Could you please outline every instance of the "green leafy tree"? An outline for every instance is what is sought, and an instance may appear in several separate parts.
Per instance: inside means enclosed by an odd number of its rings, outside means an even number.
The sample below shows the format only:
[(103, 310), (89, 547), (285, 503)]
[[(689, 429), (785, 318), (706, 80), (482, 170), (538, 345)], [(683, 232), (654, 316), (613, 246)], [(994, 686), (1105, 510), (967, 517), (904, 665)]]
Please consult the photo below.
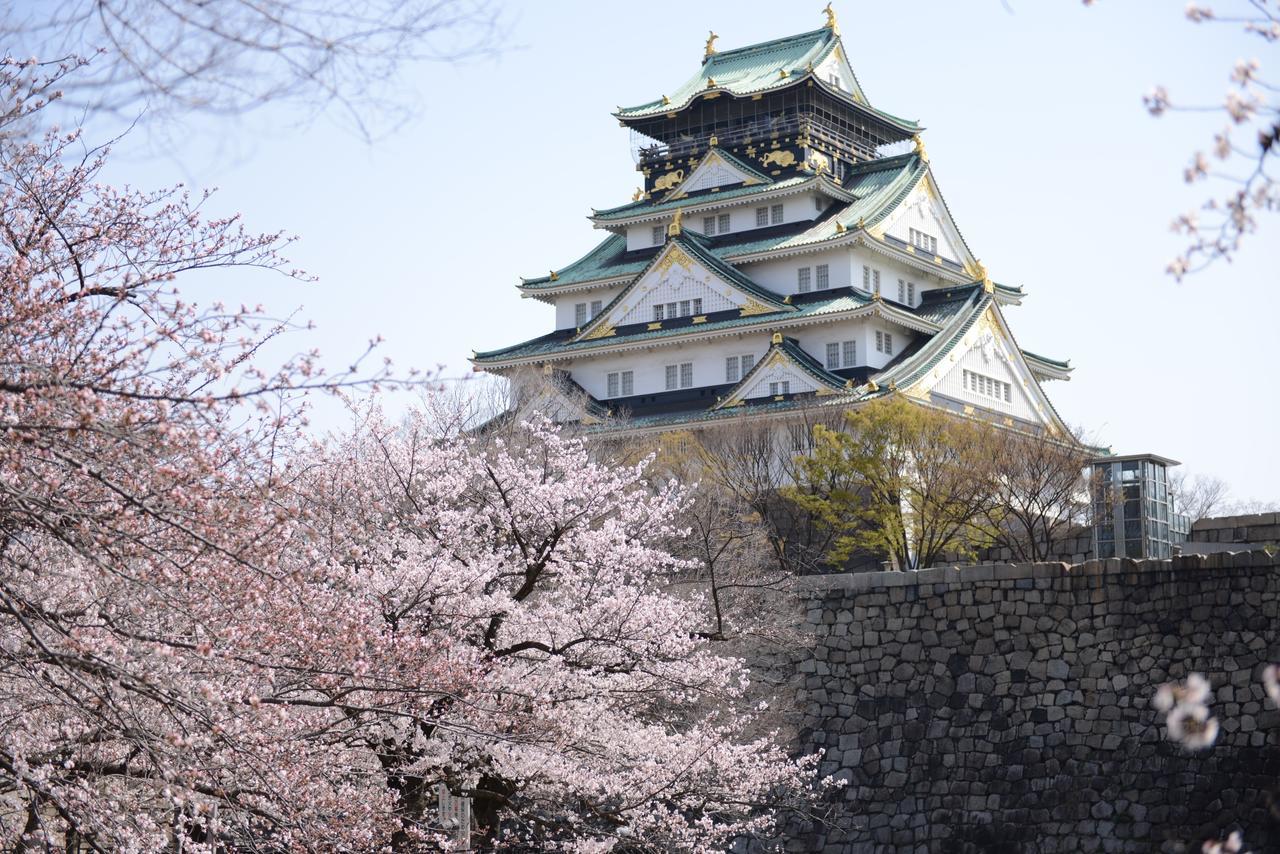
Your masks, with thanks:
[(980, 521), (991, 498), (982, 426), (896, 397), (848, 412), (842, 430), (816, 425), (812, 453), (797, 460), (798, 482), (788, 490), (789, 498), (818, 516), (834, 533), (828, 559), (835, 564), (844, 563), (859, 549), (887, 554), (900, 569), (927, 567), (950, 554), (969, 554), (991, 538)]

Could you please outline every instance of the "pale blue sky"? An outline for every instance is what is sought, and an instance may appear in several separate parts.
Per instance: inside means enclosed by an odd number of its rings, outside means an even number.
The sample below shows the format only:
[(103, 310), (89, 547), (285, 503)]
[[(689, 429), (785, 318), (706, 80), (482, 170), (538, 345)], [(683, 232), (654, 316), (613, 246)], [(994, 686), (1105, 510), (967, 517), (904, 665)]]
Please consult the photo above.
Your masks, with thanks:
[[(1088, 10), (1075, 0), (941, 0), (898, 3), (838, 2), (844, 45), (873, 105), (921, 121), (936, 177), (966, 239), (997, 280), (1024, 285), (1030, 298), (1006, 312), (1022, 347), (1053, 357), (1071, 358), (1073, 381), (1046, 386), (1066, 420), (1083, 425), (1120, 453), (1155, 451), (1228, 480), (1238, 498), (1280, 499), (1280, 386), (1276, 374), (1280, 216), (1273, 217), (1237, 258), (1177, 284), (1161, 272), (1179, 246), (1167, 223), (1204, 196), (1183, 186), (1180, 173), (1193, 149), (1205, 146), (1219, 119), (1197, 115), (1147, 116), (1140, 98), (1157, 81), (1184, 100), (1219, 101), (1234, 60), (1257, 55), (1269, 70), (1267, 48), (1230, 30), (1186, 23), (1180, 1), (1106, 2)], [(675, 88), (699, 63), (707, 30), (714, 28), (724, 49), (819, 27), (821, 3), (647, 1), (643, 3), (563, 2), (509, 3), (506, 37), (497, 57), (456, 66), (424, 65), (407, 69), (402, 86), (422, 104), (421, 117), (372, 147), (324, 118), (297, 131), (282, 113), (256, 115), (237, 124), (196, 122), (173, 158), (146, 157), (136, 143), (115, 174), (141, 186), (182, 179), (220, 188), (216, 210), (242, 210), (253, 228), (285, 228), (302, 236), (290, 256), (321, 280), (304, 286), (272, 276), (234, 285), (232, 299), (254, 298), (282, 314), (300, 304), (319, 329), (307, 340), (340, 365), (378, 333), (396, 362), (465, 373), (468, 353), (530, 338), (552, 329), (551, 307), (518, 297), (517, 279), (574, 261), (604, 236), (585, 220), (590, 208), (622, 204), (637, 185), (626, 131), (609, 115), (616, 105), (645, 102)]]

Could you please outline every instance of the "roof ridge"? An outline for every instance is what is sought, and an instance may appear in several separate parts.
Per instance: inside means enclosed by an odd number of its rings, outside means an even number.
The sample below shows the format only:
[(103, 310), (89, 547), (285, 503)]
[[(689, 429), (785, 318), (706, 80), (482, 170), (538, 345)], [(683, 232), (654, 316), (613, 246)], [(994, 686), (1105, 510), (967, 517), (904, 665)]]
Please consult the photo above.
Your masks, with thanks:
[(759, 52), (779, 47), (791, 42), (795, 42), (821, 35), (831, 31), (828, 27), (824, 26), (817, 29), (730, 49), (717, 52), (706, 58), (706, 64), (713, 64), (720, 58)]

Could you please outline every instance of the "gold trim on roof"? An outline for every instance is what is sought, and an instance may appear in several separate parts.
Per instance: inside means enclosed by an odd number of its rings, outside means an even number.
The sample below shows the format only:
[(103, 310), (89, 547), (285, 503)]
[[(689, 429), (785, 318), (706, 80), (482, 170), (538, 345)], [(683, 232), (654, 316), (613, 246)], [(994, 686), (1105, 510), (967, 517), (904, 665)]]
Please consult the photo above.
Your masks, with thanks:
[(713, 31), (709, 31), (709, 35), (706, 41), (705, 46), (704, 59), (712, 56), (717, 52), (714, 46), (715, 41), (720, 37)]
[(826, 15), (827, 19), (824, 26), (832, 31), (835, 35), (839, 36), (839, 31), (836, 13), (832, 7), (832, 5), (829, 1), (826, 6), (822, 11)]
[(752, 298), (748, 298), (747, 302), (740, 308), (740, 316), (743, 317), (774, 313), (776, 310)]

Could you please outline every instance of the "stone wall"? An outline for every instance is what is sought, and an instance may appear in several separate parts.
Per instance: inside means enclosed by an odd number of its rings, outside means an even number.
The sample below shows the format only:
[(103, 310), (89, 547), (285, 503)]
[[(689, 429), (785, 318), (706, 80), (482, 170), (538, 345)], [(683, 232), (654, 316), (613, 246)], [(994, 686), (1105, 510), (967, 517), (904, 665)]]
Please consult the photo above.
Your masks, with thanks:
[[(1258, 677), (1264, 663), (1280, 660), (1280, 563), (1260, 552), (1137, 562), (1125, 560), (876, 573), (808, 578), (806, 628), (813, 633), (813, 653), (800, 662), (801, 749), (825, 749), (822, 769), (849, 783), (829, 798), (826, 817), (796, 826), (788, 850), (834, 852), (931, 852), (1200, 851), (1200, 841), (1240, 828), (1254, 851), (1280, 851), (1280, 826), (1265, 804), (1280, 781), (1280, 715), (1265, 699)], [(1216, 693), (1211, 707), (1223, 729), (1213, 749), (1193, 754), (1165, 739), (1162, 717), (1149, 704), (1157, 685), (1194, 672), (1206, 674)]]
[(1269, 544), (1280, 544), (1280, 513), (1264, 513), (1241, 516), (1214, 517), (1197, 520), (1192, 525), (1188, 540), (1194, 543), (1221, 543), (1262, 545)]

